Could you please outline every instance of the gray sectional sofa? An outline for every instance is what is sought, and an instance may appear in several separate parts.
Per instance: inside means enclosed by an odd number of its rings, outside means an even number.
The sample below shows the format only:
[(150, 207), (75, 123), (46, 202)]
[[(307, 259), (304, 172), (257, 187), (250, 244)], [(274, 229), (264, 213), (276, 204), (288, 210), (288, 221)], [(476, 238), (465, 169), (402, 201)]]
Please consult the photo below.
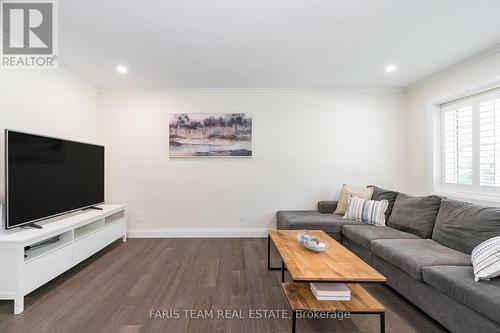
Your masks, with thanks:
[(500, 209), (451, 200), (435, 196), (415, 197), (374, 187), (373, 200), (389, 200), (389, 206), (386, 212), (386, 226), (376, 226), (345, 219), (341, 216), (333, 214), (336, 207), (336, 201), (319, 201), (317, 211), (277, 211), (277, 229), (318, 229), (323, 230), (387, 277), (387, 284), (452, 332), (496, 332), (500, 332), (500, 278), (475, 283), (471, 264), (470, 255), (473, 248), (483, 241), (500, 235)]

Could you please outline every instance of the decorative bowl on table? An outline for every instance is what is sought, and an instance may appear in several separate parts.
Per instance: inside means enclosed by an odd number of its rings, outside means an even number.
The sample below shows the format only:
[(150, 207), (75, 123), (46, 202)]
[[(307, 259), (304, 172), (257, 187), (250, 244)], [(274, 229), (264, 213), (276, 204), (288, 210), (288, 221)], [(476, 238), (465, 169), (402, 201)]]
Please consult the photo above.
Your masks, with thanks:
[(297, 239), (300, 244), (307, 249), (312, 251), (315, 252), (322, 252), (329, 248), (329, 246), (328, 242), (324, 240), (320, 237), (308, 234), (304, 231), (297, 233)]

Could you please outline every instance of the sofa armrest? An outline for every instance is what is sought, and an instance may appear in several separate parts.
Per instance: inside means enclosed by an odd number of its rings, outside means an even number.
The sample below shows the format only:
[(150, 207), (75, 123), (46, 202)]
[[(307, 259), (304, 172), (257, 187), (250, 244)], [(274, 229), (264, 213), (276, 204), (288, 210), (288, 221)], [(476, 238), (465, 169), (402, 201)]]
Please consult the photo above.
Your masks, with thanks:
[(326, 214), (333, 214), (337, 207), (338, 201), (319, 201), (318, 204), (317, 209), (319, 213)]

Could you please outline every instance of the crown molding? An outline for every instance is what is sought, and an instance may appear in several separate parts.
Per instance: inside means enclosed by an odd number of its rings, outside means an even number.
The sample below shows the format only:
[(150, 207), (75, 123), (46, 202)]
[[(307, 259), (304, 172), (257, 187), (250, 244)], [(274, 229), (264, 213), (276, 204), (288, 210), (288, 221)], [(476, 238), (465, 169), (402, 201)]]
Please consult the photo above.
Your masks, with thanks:
[(412, 90), (439, 79), (454, 72), (458, 71), (481, 60), (488, 57), (500, 52), (500, 42), (494, 45), (477, 53), (462, 60), (456, 63), (446, 67), (430, 75), (411, 84), (406, 88), (406, 92)]
[(175, 89), (156, 87), (158, 88), (98, 88), (98, 94), (152, 94), (156, 93), (171, 94), (211, 93), (275, 93), (279, 94), (288, 93), (313, 93), (336, 94), (363, 93), (391, 93), (398, 94), (405, 93), (405, 88), (399, 87), (394, 88), (374, 87), (358, 87), (336, 88), (197, 88)]

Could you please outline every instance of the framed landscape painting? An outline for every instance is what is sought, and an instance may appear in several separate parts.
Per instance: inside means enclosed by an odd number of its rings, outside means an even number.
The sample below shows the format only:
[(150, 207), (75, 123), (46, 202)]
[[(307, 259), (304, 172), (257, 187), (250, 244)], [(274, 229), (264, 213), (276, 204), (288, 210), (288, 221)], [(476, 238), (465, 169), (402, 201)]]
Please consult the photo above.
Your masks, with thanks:
[(171, 113), (169, 121), (169, 157), (252, 157), (252, 115), (245, 113)]

